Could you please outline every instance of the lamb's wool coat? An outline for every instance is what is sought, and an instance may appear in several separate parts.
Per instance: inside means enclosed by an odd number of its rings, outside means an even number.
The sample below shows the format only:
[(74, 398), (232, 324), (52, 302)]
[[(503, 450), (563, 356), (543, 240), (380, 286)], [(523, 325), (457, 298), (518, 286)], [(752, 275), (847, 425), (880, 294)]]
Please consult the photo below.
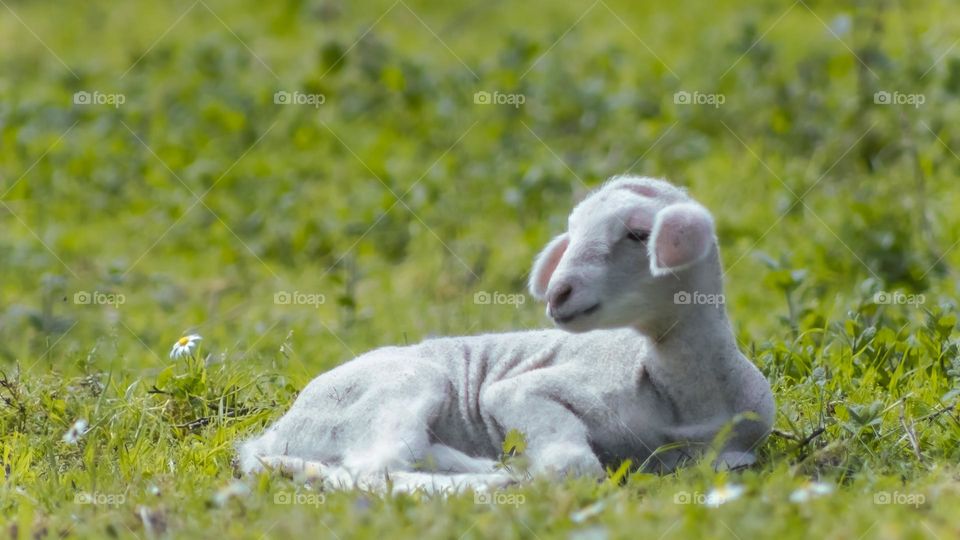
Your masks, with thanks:
[[(378, 348), (317, 377), (306, 387), (288, 412), (259, 437), (246, 442), (240, 447), (241, 469), (251, 473), (266, 464), (284, 469), (307, 469), (344, 482), (374, 483), (387, 472), (409, 487), (437, 484), (437, 476), (413, 471), (441, 472), (451, 484), (476, 485), (504, 480), (494, 469), (506, 433), (513, 428), (525, 434), (532, 472), (601, 476), (605, 465), (616, 467), (626, 458), (651, 470), (670, 471), (686, 458), (699, 455), (726, 425), (733, 428), (720, 446), (720, 465), (739, 466), (753, 463), (755, 447), (768, 435), (775, 411), (768, 381), (737, 349), (722, 303), (703, 305), (685, 298), (722, 298), (721, 267), (710, 215), (681, 190), (663, 181), (627, 177), (612, 180), (579, 205), (571, 216), (570, 230), (553, 241), (538, 258), (530, 281), (533, 295), (550, 299), (549, 314), (567, 330), (550, 330), (432, 339), (413, 346)], [(643, 245), (638, 243), (636, 230), (650, 235)]]

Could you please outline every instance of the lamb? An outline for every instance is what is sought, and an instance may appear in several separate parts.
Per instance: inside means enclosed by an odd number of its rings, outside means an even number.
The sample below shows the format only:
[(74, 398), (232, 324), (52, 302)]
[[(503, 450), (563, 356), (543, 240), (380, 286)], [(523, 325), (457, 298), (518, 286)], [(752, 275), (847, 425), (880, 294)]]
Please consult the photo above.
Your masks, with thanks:
[(495, 485), (509, 482), (507, 474), (495, 468), (505, 434), (515, 428), (526, 436), (529, 466), (533, 475), (602, 477), (605, 465), (616, 468), (627, 458), (651, 471), (669, 472), (686, 460), (700, 456), (724, 429), (717, 466), (740, 467), (755, 463), (755, 450), (772, 429), (775, 407), (768, 381), (739, 351), (725, 312), (720, 258), (712, 215), (680, 188), (660, 179), (625, 176), (612, 178), (573, 209), (567, 231), (553, 239), (536, 258), (529, 281), (531, 295), (547, 302), (547, 314), (560, 329), (433, 339), (412, 346), (378, 348), (317, 377), (302, 391), (289, 411), (260, 436), (240, 445), (240, 468), (248, 474), (266, 468), (311, 472), (344, 485), (383, 486), (387, 478), (408, 488)]

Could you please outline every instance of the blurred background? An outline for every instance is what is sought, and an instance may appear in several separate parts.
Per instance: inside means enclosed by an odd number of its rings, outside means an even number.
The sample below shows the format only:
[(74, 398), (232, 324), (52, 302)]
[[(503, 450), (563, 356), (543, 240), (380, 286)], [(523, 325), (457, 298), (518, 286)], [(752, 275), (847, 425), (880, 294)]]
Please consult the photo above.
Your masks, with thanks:
[(816, 328), (880, 298), (925, 298), (927, 309), (955, 297), (957, 287), (960, 119), (960, 8), (951, 2), (685, 1), (663, 4), (617, 1), (528, 3), (291, 1), (79, 2), (49, 3), (3, 0), (0, 18), (0, 364), (79, 373), (91, 366), (136, 372), (165, 368), (170, 345), (185, 332), (196, 332), (223, 358), (283, 370), (298, 388), (316, 372), (379, 345), (417, 341), (427, 336), (544, 327), (550, 323), (523, 288), (532, 258), (549, 238), (563, 230), (570, 207), (610, 175), (629, 173), (665, 177), (685, 187), (716, 214), (728, 282), (727, 304), (744, 349)]

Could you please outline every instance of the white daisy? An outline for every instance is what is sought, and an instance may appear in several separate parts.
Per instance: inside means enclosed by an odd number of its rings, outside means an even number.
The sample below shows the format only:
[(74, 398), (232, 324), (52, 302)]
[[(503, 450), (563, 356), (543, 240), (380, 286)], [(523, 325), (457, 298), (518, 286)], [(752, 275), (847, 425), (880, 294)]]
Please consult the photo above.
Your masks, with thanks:
[(202, 337), (196, 334), (192, 334), (180, 338), (173, 346), (170, 353), (170, 359), (178, 359), (184, 356), (188, 356), (192, 355)]
[(705, 505), (709, 507), (716, 507), (736, 499), (743, 495), (745, 489), (743, 486), (735, 484), (729, 484), (716, 487), (707, 494), (705, 500)]
[(812, 499), (820, 496), (827, 495), (833, 492), (833, 486), (829, 484), (820, 482), (808, 482), (791, 493), (789, 500), (795, 503), (804, 503)]
[(63, 441), (69, 444), (77, 444), (78, 440), (88, 431), (88, 422), (84, 419), (78, 419), (67, 431), (63, 436)]

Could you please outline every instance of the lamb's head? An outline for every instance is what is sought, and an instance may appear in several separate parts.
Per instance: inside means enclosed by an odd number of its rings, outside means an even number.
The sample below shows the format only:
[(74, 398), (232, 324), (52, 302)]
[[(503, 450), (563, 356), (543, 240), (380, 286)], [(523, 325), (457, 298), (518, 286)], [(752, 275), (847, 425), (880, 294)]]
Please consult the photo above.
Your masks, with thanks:
[(547, 313), (560, 327), (572, 331), (584, 331), (601, 328), (634, 327), (647, 333), (658, 332), (657, 323), (674, 318), (682, 308), (676, 300), (678, 294), (721, 294), (722, 290), (713, 219), (707, 210), (688, 196), (685, 191), (663, 180), (637, 177), (618, 177), (609, 181), (576, 206), (569, 218), (568, 231), (553, 239), (536, 258), (529, 282), (530, 290), (534, 297), (547, 301)]

